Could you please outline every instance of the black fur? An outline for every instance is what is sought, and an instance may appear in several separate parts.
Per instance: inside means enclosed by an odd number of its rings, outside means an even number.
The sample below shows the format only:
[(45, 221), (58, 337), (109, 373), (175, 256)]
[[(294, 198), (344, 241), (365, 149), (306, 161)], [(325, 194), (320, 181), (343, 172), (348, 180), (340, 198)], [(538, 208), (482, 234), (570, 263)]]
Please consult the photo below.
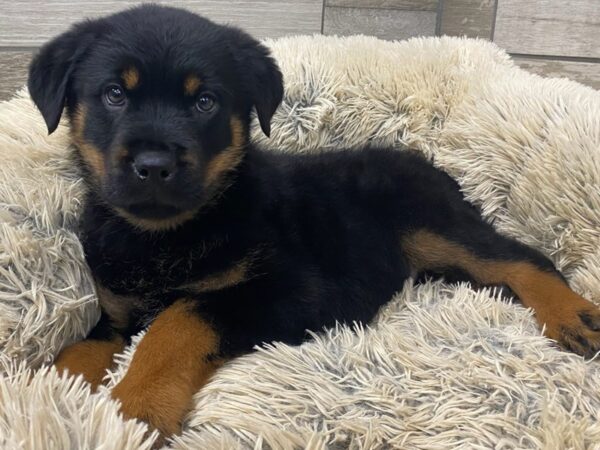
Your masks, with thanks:
[(30, 67), (28, 82), (28, 89), (37, 106), (42, 114), (47, 126), (49, 134), (56, 130), (66, 101), (75, 102), (71, 95), (72, 90), (71, 81), (77, 65), (94, 39), (94, 26), (88, 23), (76, 25), (68, 32), (44, 45)]
[[(82, 237), (88, 262), (98, 282), (116, 294), (143, 298), (130, 309), (127, 328), (117, 331), (128, 337), (148, 324), (156, 314), (177, 299), (188, 296), (197, 300), (197, 311), (220, 331), (221, 339), (220, 355), (231, 356), (250, 351), (254, 345), (275, 340), (297, 345), (307, 337), (306, 330), (319, 330), (338, 322), (369, 321), (412, 274), (401, 244), (401, 237), (417, 230), (429, 230), (488, 260), (527, 261), (546, 271), (556, 271), (542, 254), (497, 234), (461, 196), (457, 183), (414, 153), (375, 148), (300, 156), (268, 153), (244, 142), (244, 159), (223, 176), (227, 181), (217, 197), (209, 197), (202, 186), (206, 176), (201, 169), (232, 144), (231, 116), (240, 117), (245, 138), (253, 106), (264, 132), (270, 134), (270, 120), (282, 98), (282, 76), (265, 48), (245, 33), (172, 8), (145, 6), (78, 26), (43, 48), (31, 67), (30, 90), (51, 131), (55, 129), (65, 100), (71, 119), (82, 104), (87, 111), (83, 137), (109, 161), (122, 145), (132, 154), (137, 146), (154, 147), (182, 155), (194, 154), (201, 168), (182, 167), (173, 181), (160, 195), (138, 186), (129, 171), (128, 160), (104, 164), (108, 172), (101, 183), (86, 175), (90, 190), (83, 218)], [(150, 203), (166, 204), (178, 213), (198, 209), (194, 217), (173, 229), (155, 232), (140, 230), (114, 211), (117, 206), (135, 213)], [(104, 86), (119, 80), (119, 74), (131, 64), (140, 70), (140, 86), (127, 93), (128, 107), (115, 112), (102, 101)], [(185, 286), (227, 270), (245, 258), (252, 260), (243, 282), (198, 295)], [(194, 99), (187, 99), (179, 90), (188, 71), (199, 73), (203, 89), (216, 94), (220, 106), (210, 116), (193, 111)], [(104, 339), (115, 333), (106, 313), (91, 336)], [(163, 220), (167, 214), (159, 208), (147, 216)], [(456, 267), (439, 267), (441, 274)]]
[[(120, 219), (105, 220), (111, 212), (97, 208), (89, 209), (85, 226), (87, 259), (100, 281), (116, 293), (126, 295), (137, 294), (152, 300), (149, 305), (162, 309), (176, 299), (191, 295), (177, 287), (222, 270), (249, 253), (259, 250), (249, 281), (230, 288), (198, 296), (198, 310), (216, 324), (224, 337), (222, 351), (226, 356), (250, 351), (254, 345), (275, 340), (298, 345), (307, 337), (306, 330), (320, 330), (337, 322), (369, 321), (381, 306), (400, 290), (411, 271), (403, 256), (399, 238), (403, 232), (425, 227), (444, 235), (486, 257), (529, 260), (552, 271), (552, 266), (543, 256), (515, 242), (498, 236), (461, 197), (454, 181), (415, 154), (382, 149), (368, 149), (358, 152), (334, 152), (311, 156), (274, 155), (250, 148), (236, 181), (219, 204), (181, 226), (177, 231), (153, 236), (134, 230)], [(128, 334), (139, 331), (152, 311), (139, 311), (140, 322), (133, 320)]]

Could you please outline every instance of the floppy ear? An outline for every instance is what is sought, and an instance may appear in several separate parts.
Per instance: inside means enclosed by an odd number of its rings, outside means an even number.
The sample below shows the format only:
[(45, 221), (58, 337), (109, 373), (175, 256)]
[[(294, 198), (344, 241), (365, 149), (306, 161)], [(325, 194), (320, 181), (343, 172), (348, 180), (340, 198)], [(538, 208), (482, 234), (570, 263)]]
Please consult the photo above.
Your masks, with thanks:
[(28, 89), (32, 99), (42, 114), (50, 134), (57, 128), (68, 94), (71, 77), (78, 62), (93, 40), (93, 35), (88, 29), (86, 22), (75, 26), (67, 32), (57, 37), (43, 46), (38, 54), (34, 58), (29, 68)]
[(237, 68), (245, 91), (255, 108), (262, 131), (270, 137), (270, 121), (283, 97), (283, 83), (282, 74), (267, 48), (244, 32), (239, 31), (233, 42), (232, 54), (237, 64)]

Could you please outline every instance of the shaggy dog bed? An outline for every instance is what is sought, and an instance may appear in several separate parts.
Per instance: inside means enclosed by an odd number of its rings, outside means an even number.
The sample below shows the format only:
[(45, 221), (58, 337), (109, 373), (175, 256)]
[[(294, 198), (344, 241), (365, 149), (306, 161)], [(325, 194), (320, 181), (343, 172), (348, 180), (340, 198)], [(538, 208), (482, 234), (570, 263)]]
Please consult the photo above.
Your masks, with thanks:
[[(299, 347), (268, 343), (255, 353), (229, 363), (196, 398), (196, 407), (188, 417), (183, 435), (170, 443), (173, 448), (375, 449), (520, 448), (600, 449), (600, 356), (590, 362), (559, 349), (536, 328), (531, 312), (501, 297), (496, 290), (474, 291), (468, 284), (452, 285), (438, 281), (406, 286), (369, 326), (341, 326), (315, 334), (315, 340)], [(374, 143), (419, 150), (459, 181), (467, 198), (482, 208), (483, 214), (499, 231), (537, 248), (552, 258), (577, 292), (600, 302), (600, 93), (570, 81), (544, 79), (517, 69), (503, 51), (487, 42), (447, 38), (416, 39), (393, 43), (365, 37), (338, 38), (317, 36), (268, 41), (285, 75), (286, 96), (274, 119), (271, 140), (253, 130), (256, 142), (277, 151), (304, 152)], [(93, 395), (83, 381), (59, 376), (53, 369), (41, 368), (66, 344), (83, 337), (98, 317), (96, 298), (76, 233), (84, 186), (68, 159), (68, 133), (65, 125), (50, 137), (25, 91), (0, 106), (0, 419), (0, 446), (7, 449), (149, 449), (156, 435), (145, 435), (146, 425), (122, 420), (108, 392), (126, 371), (134, 346), (117, 358), (117, 367), (107, 376), (109, 385)]]

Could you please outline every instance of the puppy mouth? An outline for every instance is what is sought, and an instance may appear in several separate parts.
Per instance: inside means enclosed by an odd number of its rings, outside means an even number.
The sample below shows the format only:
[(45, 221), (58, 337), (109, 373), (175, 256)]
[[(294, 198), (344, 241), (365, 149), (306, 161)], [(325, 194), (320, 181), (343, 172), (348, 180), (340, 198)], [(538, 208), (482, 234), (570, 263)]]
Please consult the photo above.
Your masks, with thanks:
[(125, 209), (131, 214), (142, 219), (167, 219), (181, 214), (184, 210), (175, 206), (163, 203), (149, 202), (144, 202), (140, 203), (135, 203), (130, 205)]

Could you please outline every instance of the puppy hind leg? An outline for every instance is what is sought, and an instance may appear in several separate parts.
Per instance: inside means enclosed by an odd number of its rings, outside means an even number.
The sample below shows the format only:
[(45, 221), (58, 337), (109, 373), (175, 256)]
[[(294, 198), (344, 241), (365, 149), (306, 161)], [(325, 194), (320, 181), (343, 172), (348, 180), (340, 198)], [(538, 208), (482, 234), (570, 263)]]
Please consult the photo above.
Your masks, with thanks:
[(525, 306), (533, 308), (538, 323), (545, 327), (545, 334), (573, 352), (590, 357), (600, 350), (600, 308), (571, 290), (563, 278), (550, 261), (538, 252), (513, 240), (501, 236), (490, 226), (482, 222), (470, 221), (467, 227), (462, 226), (450, 227), (443, 231), (433, 231), (424, 227), (403, 233), (401, 237), (401, 245), (411, 267), (417, 271), (429, 270), (442, 271), (447, 268), (457, 268), (469, 274), (476, 282), (487, 285), (506, 285), (516, 294)]

